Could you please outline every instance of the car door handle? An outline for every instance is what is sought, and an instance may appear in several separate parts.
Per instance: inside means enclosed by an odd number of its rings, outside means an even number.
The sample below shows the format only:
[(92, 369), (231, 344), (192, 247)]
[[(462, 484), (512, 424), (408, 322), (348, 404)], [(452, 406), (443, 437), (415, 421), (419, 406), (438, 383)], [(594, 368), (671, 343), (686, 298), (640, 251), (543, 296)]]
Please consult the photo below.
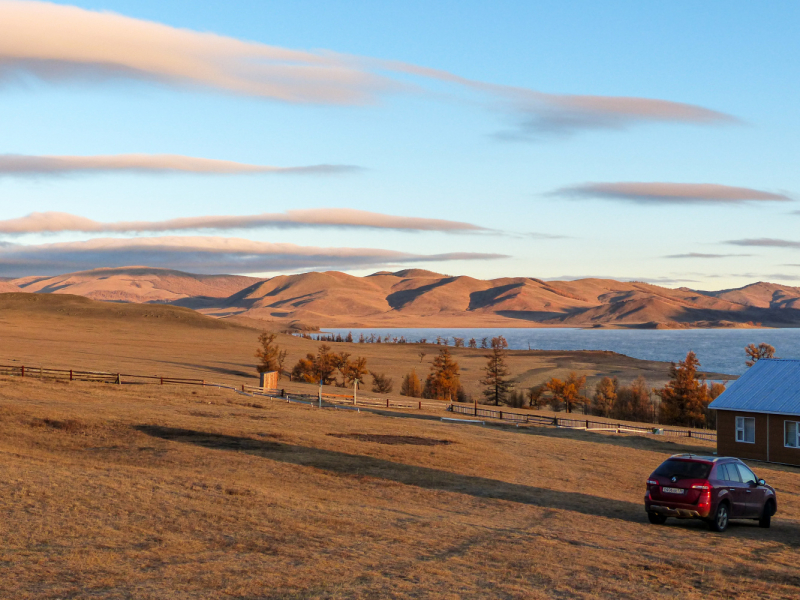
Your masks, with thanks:
[(729, 491), (734, 492), (736, 491), (736, 488), (729, 488)]

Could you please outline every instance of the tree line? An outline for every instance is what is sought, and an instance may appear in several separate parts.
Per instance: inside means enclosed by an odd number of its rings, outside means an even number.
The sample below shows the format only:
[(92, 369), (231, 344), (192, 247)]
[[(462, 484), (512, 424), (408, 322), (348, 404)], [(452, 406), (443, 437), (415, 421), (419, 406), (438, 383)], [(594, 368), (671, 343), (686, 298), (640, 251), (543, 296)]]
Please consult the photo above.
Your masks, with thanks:
[(408, 340), (403, 336), (395, 336), (387, 334), (383, 336), (374, 333), (367, 335), (360, 333), (358, 340), (354, 339), (351, 331), (345, 337), (340, 334), (318, 334), (300, 333), (295, 335), (303, 339), (331, 343), (340, 343), (415, 344), (432, 344), (446, 346), (450, 346), (452, 341), (452, 346), (459, 348), (486, 349), (490, 348), (490, 337), (485, 337), (478, 339), (474, 338), (448, 337), (436, 336), (436, 338), (420, 338), (416, 340)]
[[(626, 385), (608, 375), (596, 382), (593, 390), (587, 390), (586, 376), (572, 372), (564, 379), (552, 377), (543, 383), (524, 390), (516, 388), (507, 361), (508, 342), (501, 336), (481, 339), (480, 348), (489, 350), (483, 377), (479, 380), (482, 387), (482, 403), (516, 408), (551, 409), (571, 413), (579, 409), (585, 414), (625, 420), (695, 427), (716, 427), (715, 411), (709, 410), (708, 405), (726, 389), (723, 383), (709, 382), (699, 372), (700, 363), (694, 351), (688, 352), (684, 360), (672, 364), (669, 372), (670, 380), (661, 388), (651, 388), (643, 375)], [(390, 393), (394, 386), (393, 379), (384, 374), (368, 370), (366, 357), (351, 358), (351, 353), (332, 351), (330, 346), (322, 343), (316, 354), (309, 353), (295, 365), (290, 374), (292, 380), (348, 387), (370, 374), (373, 380), (372, 392)], [(452, 357), (444, 338), (437, 338), (437, 343), (443, 347), (433, 361), (424, 383), (414, 369), (403, 377), (400, 388), (401, 396), (465, 402), (469, 400), (461, 384), (459, 364)], [(261, 345), (256, 355), (261, 360), (258, 371), (275, 370), (281, 372), (287, 354), (275, 345), (275, 334), (263, 333), (259, 339)], [(748, 367), (763, 358), (774, 358), (775, 347), (762, 343), (745, 346)], [(407, 343), (402, 337), (387, 341), (361, 334), (361, 343)], [(469, 339), (467, 347), (478, 348), (478, 340)], [(457, 347), (465, 347), (463, 338), (455, 338)], [(426, 351), (419, 351), (420, 363), (427, 355)], [(348, 335), (340, 341), (352, 341), (352, 334)], [(425, 337), (418, 343), (427, 343)]]

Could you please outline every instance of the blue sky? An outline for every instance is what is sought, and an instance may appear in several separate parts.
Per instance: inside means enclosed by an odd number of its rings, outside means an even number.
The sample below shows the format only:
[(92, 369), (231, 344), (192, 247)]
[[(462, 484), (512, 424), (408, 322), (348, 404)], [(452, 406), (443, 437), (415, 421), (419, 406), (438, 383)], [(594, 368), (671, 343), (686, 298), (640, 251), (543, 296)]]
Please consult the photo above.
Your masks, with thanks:
[[(198, 271), (217, 270), (265, 274), (331, 267), (358, 274), (408, 265), (483, 278), (522, 276), (549, 278), (593, 276), (643, 280), (700, 288), (735, 287), (760, 279), (795, 285), (800, 277), (800, 173), (800, 140), (798, 3), (494, 2), (82, 2), (58, 4), (128, 16), (116, 29), (92, 22), (91, 13), (73, 10), (65, 20), (52, 4), (0, 1), (0, 19), (12, 13), (24, 35), (0, 48), (0, 95), (0, 156), (0, 219), (0, 277), (117, 265), (128, 259)], [(302, 101), (228, 89), (216, 79), (197, 82), (123, 62), (153, 46), (137, 49), (139, 24), (190, 30), (297, 51), (326, 60), (319, 79), (301, 81)], [(296, 222), (260, 227), (171, 230), (98, 226), (91, 231), (61, 224), (45, 229), (13, 223), (32, 213), (62, 213), (103, 223), (159, 221), (187, 217), (243, 216), (322, 208), (468, 223), (484, 230), (365, 225), (361, 216), (349, 224)], [(221, 173), (207, 166), (175, 169), (87, 166), (82, 157), (130, 155), (169, 155), (280, 167), (355, 166), (321, 173)], [(275, 75), (249, 72), (252, 58), (218, 63), (249, 85), (272, 86)], [(327, 69), (347, 68), (347, 87), (359, 97), (344, 101), (329, 94)], [(465, 82), (398, 71), (387, 60), (432, 69), (469, 80)], [(688, 116), (675, 117), (672, 108), (640, 103), (618, 111), (621, 97), (688, 105)], [(112, 33), (86, 52), (73, 49), (102, 29)], [(641, 184), (634, 195), (624, 186), (598, 192), (598, 184)], [(37, 40), (65, 37), (42, 56)], [(55, 156), (76, 159), (42, 168), (38, 159)], [(219, 242), (220, 237), (256, 242), (255, 247)], [(220, 52), (203, 50), (203, 60), (220, 61)], [(156, 58), (167, 62), (174, 46), (167, 45)], [(610, 102), (616, 112), (611, 120), (599, 109)], [(110, 71), (105, 55), (123, 57)], [(85, 22), (89, 35), (69, 37)], [(586, 96), (581, 110), (564, 109)], [(7, 155), (25, 156), (24, 169)], [(673, 187), (711, 183), (712, 188)], [(176, 44), (195, 41), (175, 34)]]

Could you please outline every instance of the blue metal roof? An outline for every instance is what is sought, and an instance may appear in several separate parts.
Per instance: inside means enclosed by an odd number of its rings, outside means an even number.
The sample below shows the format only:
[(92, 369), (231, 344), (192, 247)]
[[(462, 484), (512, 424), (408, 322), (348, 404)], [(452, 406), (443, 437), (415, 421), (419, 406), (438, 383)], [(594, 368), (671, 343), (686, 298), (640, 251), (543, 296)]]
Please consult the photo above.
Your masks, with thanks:
[(729, 410), (790, 415), (800, 415), (800, 360), (778, 359), (760, 359), (733, 383), (720, 396), (710, 403), (709, 408), (720, 410)]

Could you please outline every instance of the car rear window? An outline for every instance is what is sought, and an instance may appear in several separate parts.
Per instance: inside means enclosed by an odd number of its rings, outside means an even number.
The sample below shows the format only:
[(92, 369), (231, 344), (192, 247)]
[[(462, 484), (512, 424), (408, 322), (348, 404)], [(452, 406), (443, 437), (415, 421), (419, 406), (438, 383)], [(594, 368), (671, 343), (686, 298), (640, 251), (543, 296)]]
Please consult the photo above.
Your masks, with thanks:
[(655, 472), (656, 476), (675, 477), (679, 479), (706, 479), (710, 472), (712, 465), (708, 463), (695, 461), (670, 459), (661, 464)]

